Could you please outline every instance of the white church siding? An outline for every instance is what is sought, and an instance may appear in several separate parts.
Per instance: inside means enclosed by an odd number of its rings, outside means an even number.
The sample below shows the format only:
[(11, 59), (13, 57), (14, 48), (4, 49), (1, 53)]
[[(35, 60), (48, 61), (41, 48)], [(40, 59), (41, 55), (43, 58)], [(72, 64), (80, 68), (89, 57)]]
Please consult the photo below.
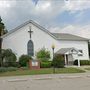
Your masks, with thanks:
[(52, 52), (52, 48), (51, 48), (53, 43), (56, 43), (56, 40), (45, 32), (44, 32), (36, 27), (33, 26), (32, 29), (33, 30), (32, 39), (34, 43), (34, 45), (35, 53), (40, 50), (40, 49), (44, 47), (49, 50), (50, 50), (51, 54)]
[(60, 40), (62, 41), (58, 41), (58, 46), (57, 47), (61, 48), (59, 47), (64, 48), (75, 48), (79, 50), (82, 50), (83, 52), (83, 56), (78, 56), (78, 58), (75, 54), (74, 56), (74, 60), (75, 59), (85, 60), (83, 59), (88, 60), (89, 59), (88, 46), (88, 41), (70, 41)]
[[(5, 49), (10, 48), (11, 49), (16, 53), (17, 57), (21, 56), (23, 54), (27, 54), (27, 44), (30, 39), (28, 31), (29, 31), (29, 28), (30, 24), (26, 25), (25, 27), (23, 27), (16, 31), (3, 38), (3, 43), (2, 47)], [(53, 43), (56, 43), (56, 40), (48, 34), (45, 32), (36, 27), (37, 26), (31, 25), (32, 31), (33, 31), (32, 36), (32, 40), (34, 44), (34, 54), (40, 49), (44, 47), (50, 50), (52, 54), (52, 48), (51, 47)]]
[(9, 35), (4, 38), (3, 39), (3, 46), (1, 46), (5, 49), (10, 48), (11, 49), (16, 53), (17, 57), (21, 55), (22, 54), (26, 54), (27, 50), (26, 48), (27, 46), (28, 39), (26, 39), (30, 37), (29, 36), (26, 32), (27, 28), (27, 26), (26, 26), (22, 28), (20, 28), (20, 30), (15, 31), (15, 32)]

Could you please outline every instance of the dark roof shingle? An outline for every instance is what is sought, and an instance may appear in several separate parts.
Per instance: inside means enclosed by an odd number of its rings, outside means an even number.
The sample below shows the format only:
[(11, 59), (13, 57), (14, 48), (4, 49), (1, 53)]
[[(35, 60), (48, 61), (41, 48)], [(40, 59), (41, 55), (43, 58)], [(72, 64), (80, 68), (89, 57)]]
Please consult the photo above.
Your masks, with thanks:
[(89, 39), (85, 38), (78, 36), (70, 34), (64, 33), (52, 33), (57, 39), (66, 40), (87, 40)]

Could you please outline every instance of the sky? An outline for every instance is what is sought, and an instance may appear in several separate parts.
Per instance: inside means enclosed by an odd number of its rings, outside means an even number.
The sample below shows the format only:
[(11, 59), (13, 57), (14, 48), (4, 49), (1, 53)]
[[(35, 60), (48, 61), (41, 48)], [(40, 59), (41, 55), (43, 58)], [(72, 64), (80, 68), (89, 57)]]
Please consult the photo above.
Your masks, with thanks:
[(0, 15), (8, 31), (13, 29), (23, 23), (29, 20), (32, 20), (38, 23), (42, 26), (44, 27), (51, 32), (60, 33), (68, 33), (73, 34), (87, 38), (90, 38), (90, 0), (38, 0), (38, 2), (36, 3), (37, 0), (0, 0)]

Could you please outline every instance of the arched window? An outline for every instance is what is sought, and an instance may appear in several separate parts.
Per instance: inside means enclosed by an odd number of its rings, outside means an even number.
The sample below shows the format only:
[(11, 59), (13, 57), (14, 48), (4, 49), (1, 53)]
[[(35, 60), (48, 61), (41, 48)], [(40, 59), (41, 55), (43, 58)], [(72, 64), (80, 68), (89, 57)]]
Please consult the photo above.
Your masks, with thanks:
[(34, 54), (34, 48), (33, 41), (31, 40), (29, 40), (27, 45), (27, 49), (28, 55), (33, 56)]

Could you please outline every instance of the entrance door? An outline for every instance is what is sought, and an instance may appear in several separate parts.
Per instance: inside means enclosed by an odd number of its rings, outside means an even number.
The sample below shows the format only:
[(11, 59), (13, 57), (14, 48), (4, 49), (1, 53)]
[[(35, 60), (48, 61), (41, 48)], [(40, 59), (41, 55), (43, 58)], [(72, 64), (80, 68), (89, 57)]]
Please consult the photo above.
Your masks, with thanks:
[(68, 57), (68, 65), (73, 65), (73, 58), (72, 54), (69, 54)]

